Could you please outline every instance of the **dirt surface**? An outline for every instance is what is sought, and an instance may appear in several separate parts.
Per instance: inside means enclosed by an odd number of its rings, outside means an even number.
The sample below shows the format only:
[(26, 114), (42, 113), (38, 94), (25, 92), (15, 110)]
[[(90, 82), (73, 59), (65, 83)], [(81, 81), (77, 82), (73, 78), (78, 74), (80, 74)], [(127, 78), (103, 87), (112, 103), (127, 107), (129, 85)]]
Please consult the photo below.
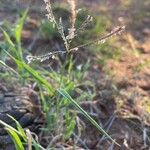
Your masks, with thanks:
[[(105, 1), (91, 0), (83, 0), (79, 2), (85, 7), (89, 8), (98, 15), (105, 15), (112, 21), (112, 27), (119, 25), (126, 25), (126, 31), (120, 36), (115, 38), (115, 42), (111, 45), (122, 50), (121, 57), (117, 60), (111, 60), (107, 61), (106, 66), (101, 66), (94, 61), (91, 67), (87, 79), (92, 80), (96, 85), (97, 95), (91, 103), (84, 102), (80, 105), (87, 111), (97, 114), (95, 118), (108, 132), (121, 146), (120, 148), (116, 146), (104, 137), (102, 137), (94, 127), (88, 124), (84, 118), (80, 115), (86, 125), (84, 134), (83, 132), (81, 138), (86, 144), (86, 146), (83, 143), (78, 142), (79, 147), (86, 149), (87, 146), (91, 150), (110, 149), (119, 150), (121, 149), (126, 150), (146, 150), (150, 149), (150, 141), (148, 137), (150, 134), (149, 125), (150, 127), (150, 25), (150, 1), (148, 0), (143, 1), (139, 0), (129, 0), (125, 1), (121, 0), (109, 0)], [(23, 47), (34, 50), (35, 48), (38, 53), (42, 49), (47, 48), (53, 44), (58, 45), (45, 40), (41, 40), (37, 33), (40, 19), (45, 16), (41, 13), (44, 9), (42, 1), (33, 1), (34, 7), (31, 6), (30, 19), (28, 19), (23, 32)], [(4, 2), (6, 7), (0, 5), (0, 23), (5, 19), (13, 22), (14, 18), (16, 17), (15, 6), (10, 9), (6, 2)], [(31, 5), (23, 1), (22, 3), (18, 3), (19, 6), (24, 7)], [(40, 8), (41, 12), (37, 9)], [(108, 76), (107, 72), (110, 72)]]
[[(117, 87), (119, 94), (113, 99), (116, 105), (115, 111), (118, 114), (119, 118), (115, 119), (111, 127), (109, 132), (115, 137), (113, 138), (120, 140), (122, 146), (121, 150), (122, 149), (149, 149), (150, 146), (148, 141), (147, 143), (147, 148), (143, 137), (143, 133), (148, 129), (150, 116), (150, 82), (149, 83), (150, 77), (150, 26), (149, 28), (150, 20), (149, 21), (150, 13), (150, 1), (146, 1), (142, 2), (138, 0), (130, 1), (127, 2), (119, 0), (109, 0), (108, 3), (102, 3), (101, 6), (97, 5), (94, 5), (94, 9), (100, 7), (100, 11), (107, 14), (111, 19), (114, 24), (122, 25), (122, 24), (126, 26), (126, 32), (121, 35), (118, 40), (115, 41), (114, 45), (122, 50), (122, 55), (119, 60), (109, 60), (106, 65), (104, 69), (110, 71), (111, 69), (111, 74), (114, 80), (113, 84)], [(100, 149), (107, 148), (105, 146)], [(104, 106), (110, 105), (109, 103)], [(115, 149), (119, 149), (121, 148), (113, 148)], [(111, 110), (109, 108), (108, 112)]]
[[(43, 114), (41, 110), (41, 107), (38, 95), (32, 89), (27, 87), (23, 87), (19, 85), (19, 83), (8, 79), (2, 80), (1, 78), (0, 89), (0, 120), (6, 123), (15, 128), (16, 128), (16, 125), (14, 120), (7, 115), (9, 115), (16, 119), (25, 130), (28, 128), (31, 131), (37, 133), (39, 132), (39, 128), (42, 126), (44, 117), (43, 118)], [(5, 131), (4, 126), (0, 125), (0, 150), (15, 150), (15, 147), (13, 142), (11, 138), (8, 134), (6, 130)]]

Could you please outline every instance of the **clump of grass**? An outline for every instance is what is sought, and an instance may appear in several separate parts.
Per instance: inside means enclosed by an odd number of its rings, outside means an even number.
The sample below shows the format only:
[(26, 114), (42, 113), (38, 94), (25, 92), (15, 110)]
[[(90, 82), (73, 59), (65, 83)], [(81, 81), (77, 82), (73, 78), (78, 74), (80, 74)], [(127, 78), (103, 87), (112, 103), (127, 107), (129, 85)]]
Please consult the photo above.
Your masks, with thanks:
[[(39, 56), (27, 56), (28, 63), (31, 63), (32, 61), (39, 60), (42, 62), (50, 58), (55, 58), (55, 55), (60, 54), (69, 54), (80, 49), (81, 48), (95, 44), (101, 44), (105, 43), (105, 41), (113, 36), (116, 36), (117, 34), (121, 34), (122, 30), (123, 32), (125, 28), (125, 26), (118, 27), (114, 28), (111, 32), (104, 36), (96, 39), (96, 40), (80, 45), (71, 48), (71, 43), (74, 39), (74, 38), (78, 36), (79, 32), (83, 32), (90, 23), (92, 22), (93, 18), (89, 14), (77, 29), (76, 26), (78, 11), (74, 9), (76, 9), (76, 1), (68, 0), (69, 5), (70, 4), (71, 11), (70, 15), (71, 21), (70, 29), (69, 27), (67, 34), (64, 30), (64, 27), (61, 20), (61, 17), (57, 20), (55, 16), (54, 15), (51, 5), (51, 2), (46, 0), (47, 1), (44, 1), (46, 5), (47, 14), (46, 15), (51, 23), (53, 24), (53, 28), (55, 28), (56, 27), (61, 37), (64, 41), (64, 46), (65, 44), (66, 50), (64, 51), (58, 51), (50, 52), (47, 54), (46, 54)], [(113, 52), (110, 52), (109, 50), (106, 57), (110, 57), (112, 56), (114, 58)], [(104, 63), (104, 61), (108, 58), (104, 58), (104, 60), (101, 60), (102, 63)], [(71, 31), (72, 28), (73, 33), (69, 32)], [(72, 38), (67, 38), (70, 36)], [(103, 52), (104, 51), (100, 52), (103, 53)], [(68, 49), (69, 48), (71, 49)]]
[(27, 148), (28, 150), (32, 150), (32, 147), (36, 150), (42, 149), (40, 150), (47, 150), (44, 148), (34, 139), (32, 134), (29, 129), (26, 129), (26, 131), (22, 128), (20, 124), (16, 119), (9, 115), (7, 116), (9, 117), (15, 122), (16, 126), (17, 129), (16, 129), (8, 124), (4, 122), (1, 120), (0, 119), (0, 124), (4, 126), (5, 129), (8, 133), (12, 139), (14, 143), (16, 150), (25, 150)]

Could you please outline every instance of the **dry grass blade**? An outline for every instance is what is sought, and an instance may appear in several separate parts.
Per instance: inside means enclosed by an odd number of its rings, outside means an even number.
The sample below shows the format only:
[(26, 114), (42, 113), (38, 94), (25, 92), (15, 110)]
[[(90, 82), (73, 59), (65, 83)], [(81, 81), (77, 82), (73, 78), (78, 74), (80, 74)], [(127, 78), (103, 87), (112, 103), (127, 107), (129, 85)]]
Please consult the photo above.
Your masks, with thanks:
[(29, 64), (34, 61), (39, 60), (41, 61), (39, 62), (42, 62), (46, 60), (51, 58), (54, 59), (56, 55), (61, 54), (63, 54), (67, 52), (65, 51), (53, 51), (55, 52), (50, 52), (46, 54), (39, 56), (37, 56), (27, 55), (26, 58), (28, 62), (28, 64)]
[(52, 7), (51, 9), (51, 4), (50, 0), (42, 0), (44, 1), (46, 5), (46, 9), (47, 13), (46, 15), (49, 21), (53, 23), (53, 27), (55, 27), (56, 24), (57, 26), (57, 23), (53, 14)]
[[(120, 26), (122, 27), (117, 27), (114, 29), (109, 33), (107, 35), (95, 40), (96, 41), (94, 41), (81, 45), (78, 46), (70, 49), (69, 52), (80, 50), (78, 49), (89, 45), (91, 45), (96, 43), (100, 44), (98, 43), (103, 43), (107, 40), (113, 36), (117, 36), (115, 35), (120, 34), (125, 30), (125, 26)], [(68, 53), (65, 51), (57, 51), (55, 52), (51, 52), (47, 54), (39, 56), (34, 56), (28, 55), (26, 58), (28, 62), (28, 64), (32, 62), (32, 61), (39, 60), (42, 62), (50, 58), (53, 58), (54, 55), (62, 53), (62, 54), (64, 53)]]
[(110, 136), (109, 135), (106, 131), (105, 133), (105, 130), (91, 117), (85, 110), (81, 108), (79, 104), (73, 99), (72, 98), (64, 89), (58, 89), (57, 91), (65, 98), (70, 101), (73, 105), (75, 107), (88, 119), (91, 123), (92, 124), (103, 134), (114, 143), (118, 146), (120, 147), (120, 145)]
[(67, 0), (70, 6), (71, 10), (71, 27), (74, 28), (76, 20), (76, 14), (77, 16), (76, 9), (76, 0)]
[(85, 44), (81, 45), (78, 46), (70, 49), (70, 51), (76, 51), (80, 48), (91, 45), (98, 43), (99, 45), (99, 43), (103, 43), (111, 37), (117, 35), (117, 34), (121, 34), (125, 29), (125, 26), (119, 26), (117, 27), (111, 31), (111, 32), (104, 36), (95, 40)]
[(26, 134), (28, 138), (28, 150), (32, 150), (32, 137), (31, 133), (29, 129), (27, 129), (26, 132)]

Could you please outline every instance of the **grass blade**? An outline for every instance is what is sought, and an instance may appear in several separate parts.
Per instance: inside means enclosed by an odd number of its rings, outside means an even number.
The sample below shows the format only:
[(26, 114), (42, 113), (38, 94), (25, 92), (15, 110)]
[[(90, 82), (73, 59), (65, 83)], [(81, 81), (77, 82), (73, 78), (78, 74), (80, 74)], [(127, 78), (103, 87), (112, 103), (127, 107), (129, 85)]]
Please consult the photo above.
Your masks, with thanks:
[(7, 131), (11, 137), (11, 138), (13, 141), (15, 145), (16, 149), (17, 150), (24, 150), (23, 144), (22, 143), (19, 137), (15, 131), (13, 130), (10, 129), (12, 128), (6, 128)]
[(16, 72), (13, 68), (9, 67), (6, 63), (0, 60), (0, 64), (5, 67), (7, 68), (14, 73), (19, 76), (18, 72)]
[(4, 121), (0, 120), (0, 124), (6, 127), (7, 128), (8, 128), (12, 130), (21, 136), (20, 132), (18, 131), (17, 130), (6, 123)]
[(81, 112), (94, 126), (101, 132), (105, 135), (112, 141), (119, 146), (120, 146), (115, 140), (110, 137), (112, 136), (109, 136), (107, 132), (106, 133), (104, 129), (101, 128), (103, 127), (100, 127), (96, 121), (90, 116), (88, 114), (85, 110), (80, 107), (78, 103), (74, 100), (72, 98), (64, 89), (58, 89), (58, 91), (61, 95), (67, 99)]
[(41, 77), (37, 71), (32, 68), (27, 64), (15, 58), (11, 55), (5, 50), (4, 50), (6, 54), (12, 58), (16, 63), (19, 67), (23, 68), (35, 78), (38, 82), (42, 83), (45, 87), (49, 89), (49, 94), (52, 95), (53, 95), (55, 91), (53, 87), (52, 88), (51, 84), (48, 83), (47, 80), (46, 80), (42, 77)]
[(48, 88), (50, 93), (48, 94), (53, 95), (54, 94), (54, 90), (52, 86), (46, 81), (48, 80), (46, 80), (38, 74), (38, 72), (33, 69), (28, 65), (23, 62), (22, 62), (18, 60), (16, 60), (17, 64), (21, 65), (22, 67), (26, 69), (26, 71), (28, 71), (37, 81), (41, 83), (47, 88)]
[(24, 15), (20, 18), (18, 20), (14, 30), (15, 37), (17, 45), (18, 55), (19, 53), (19, 59), (23, 61), (23, 54), (22, 50), (23, 50), (21, 47), (21, 36), (24, 23), (26, 17), (28, 12), (28, 8), (23, 14)]
[(17, 128), (21, 135), (25, 142), (26, 141), (27, 143), (27, 137), (25, 133), (23, 128), (21, 126), (19, 122), (13, 117), (8, 114), (7, 113), (8, 117), (10, 117), (14, 122), (15, 120), (15, 122), (17, 126)]
[(20, 18), (18, 20), (14, 31), (15, 33), (16, 42), (19, 44), (21, 43), (21, 34), (23, 27), (24, 22), (28, 12), (28, 8), (23, 14), (24, 15)]

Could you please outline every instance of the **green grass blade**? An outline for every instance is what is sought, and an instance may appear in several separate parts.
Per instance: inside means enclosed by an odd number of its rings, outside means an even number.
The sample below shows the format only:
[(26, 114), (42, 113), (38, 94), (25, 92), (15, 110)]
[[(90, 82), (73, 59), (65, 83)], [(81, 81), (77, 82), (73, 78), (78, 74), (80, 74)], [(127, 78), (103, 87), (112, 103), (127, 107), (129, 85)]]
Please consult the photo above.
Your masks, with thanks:
[(23, 144), (22, 143), (19, 137), (15, 131), (13, 130), (10, 129), (12, 128), (6, 128), (6, 129), (8, 133), (11, 137), (15, 145), (16, 149), (17, 150), (24, 150)]
[(0, 27), (1, 31), (2, 30), (4, 37), (5, 41), (9, 47), (9, 48), (12, 53), (14, 57), (19, 58), (19, 56), (16, 48), (15, 45), (11, 39), (7, 32)]
[(6, 63), (0, 60), (0, 64), (6, 68), (7, 68), (14, 73), (19, 76), (21, 76), (17, 73), (19, 72), (16, 72), (13, 68), (9, 67)]
[(21, 43), (21, 35), (23, 27), (24, 22), (28, 12), (28, 8), (25, 12), (24, 10), (23, 16), (20, 18), (18, 20), (14, 31), (15, 33), (16, 42), (19, 44)]
[(27, 70), (37, 81), (41, 83), (47, 88), (48, 88), (50, 93), (48, 94), (53, 95), (55, 91), (54, 91), (53, 87), (49, 84), (47, 80), (46, 80), (38, 74), (38, 72), (33, 69), (28, 65), (18, 60), (16, 60), (17, 64), (21, 65), (21, 66)]
[(16, 63), (19, 67), (20, 65), (20, 68), (23, 68), (35, 78), (38, 82), (42, 83), (45, 87), (49, 89), (49, 94), (52, 95), (53, 95), (55, 91), (53, 87), (52, 88), (51, 84), (48, 83), (47, 80), (46, 80), (42, 77), (41, 77), (37, 71), (33, 69), (27, 64), (19, 60), (18, 60), (11, 55), (5, 50), (4, 50), (6, 54), (12, 58)]
[(10, 117), (14, 122), (15, 120), (15, 122), (17, 126), (17, 128), (25, 142), (27, 142), (27, 137), (25, 133), (23, 128), (21, 126), (19, 122), (13, 117), (8, 114), (7, 113), (8, 117)]
[(5, 30), (0, 27), (1, 31), (2, 30), (4, 37), (6, 41), (9, 45), (11, 48), (15, 47), (15, 46), (11, 39), (10, 38), (10, 37)]
[(24, 23), (26, 17), (28, 12), (28, 8), (23, 14), (24, 15), (20, 18), (18, 20), (14, 30), (14, 35), (16, 40), (18, 53), (19, 55), (19, 59), (23, 61), (23, 49), (21, 47), (21, 36)]
[(33, 139), (32, 138), (33, 145), (35, 150), (47, 150), (49, 149), (45, 149), (44, 147), (41, 147), (43, 146), (38, 143)]
[(110, 137), (112, 136), (109, 136), (107, 132), (106, 133), (104, 129), (101, 128), (103, 127), (100, 127), (96, 121), (90, 116), (88, 114), (85, 110), (80, 107), (78, 103), (74, 100), (72, 98), (64, 89), (58, 89), (58, 91), (61, 95), (67, 99), (81, 112), (82, 112), (82, 113), (95, 127), (101, 132), (105, 135), (112, 141), (119, 146), (120, 146), (115, 140)]
[(7, 128), (8, 128), (12, 130), (21, 136), (20, 132), (18, 131), (17, 130), (6, 123), (4, 121), (0, 120), (0, 124), (6, 127)]

